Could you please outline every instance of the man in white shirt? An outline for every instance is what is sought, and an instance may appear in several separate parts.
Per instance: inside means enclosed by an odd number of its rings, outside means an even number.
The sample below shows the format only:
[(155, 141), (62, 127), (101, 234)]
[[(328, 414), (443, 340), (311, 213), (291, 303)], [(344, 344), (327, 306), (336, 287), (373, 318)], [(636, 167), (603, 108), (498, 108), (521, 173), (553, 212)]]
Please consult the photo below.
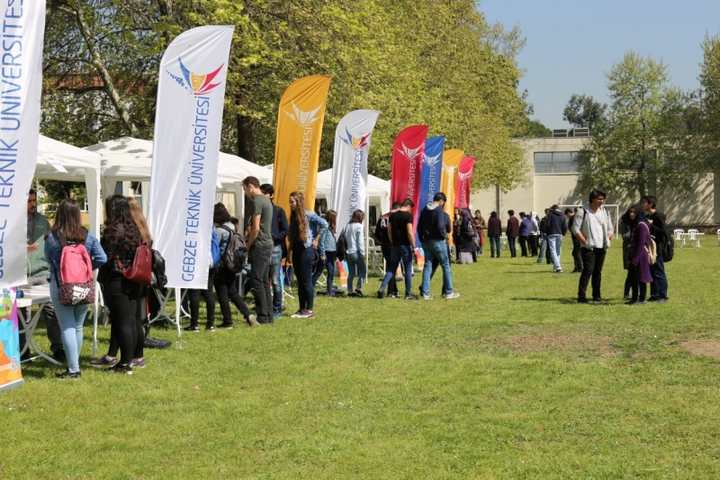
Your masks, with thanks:
[(578, 291), (578, 303), (589, 303), (586, 294), (588, 284), (592, 281), (592, 303), (598, 303), (602, 302), (601, 291), (602, 270), (607, 249), (613, 236), (613, 227), (609, 215), (603, 206), (606, 199), (606, 193), (594, 189), (589, 196), (589, 205), (578, 212), (575, 216), (572, 232), (580, 243), (583, 263), (583, 269), (580, 277)]

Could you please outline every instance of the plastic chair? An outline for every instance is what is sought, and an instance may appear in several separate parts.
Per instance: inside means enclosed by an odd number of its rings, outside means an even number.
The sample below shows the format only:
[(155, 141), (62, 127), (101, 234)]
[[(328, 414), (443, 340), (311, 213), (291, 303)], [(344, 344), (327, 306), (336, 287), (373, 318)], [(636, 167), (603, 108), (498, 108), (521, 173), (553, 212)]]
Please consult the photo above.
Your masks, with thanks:
[(720, 229), (718, 229), (716, 233), (717, 235), (718, 246), (719, 244), (720, 246)]
[(689, 241), (692, 243), (694, 242), (698, 248), (700, 247), (700, 243), (699, 232), (697, 229), (689, 229), (688, 232)]
[(673, 229), (673, 234), (675, 241), (680, 243), (683, 248), (685, 245), (685, 233), (683, 229)]

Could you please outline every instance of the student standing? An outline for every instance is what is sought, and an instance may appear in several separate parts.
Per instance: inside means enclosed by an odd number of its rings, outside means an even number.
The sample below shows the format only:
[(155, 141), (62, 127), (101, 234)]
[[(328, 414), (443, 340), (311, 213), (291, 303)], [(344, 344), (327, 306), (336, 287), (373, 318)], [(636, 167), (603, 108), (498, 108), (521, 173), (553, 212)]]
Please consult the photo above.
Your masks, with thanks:
[(312, 211), (306, 210), (303, 192), (292, 192), (289, 197), (290, 209), (290, 222), (288, 238), (290, 245), (293, 267), (298, 283), (299, 310), (291, 317), (296, 318), (312, 318), (316, 315), (313, 310), (315, 295), (312, 274), (318, 253), (317, 252), (320, 237), (328, 225), (326, 221)]
[(415, 248), (415, 234), (413, 228), (413, 210), (414, 204), (412, 200), (407, 199), (401, 203), (401, 208), (390, 216), (389, 221), (390, 225), (389, 232), (390, 239), (392, 243), (390, 263), (386, 264), (385, 275), (377, 293), (378, 298), (383, 298), (390, 281), (395, 276), (398, 266), (402, 263), (404, 269), (405, 299), (412, 300), (417, 298), (412, 292), (412, 282), (413, 256)]
[(578, 303), (589, 303), (586, 294), (588, 285), (592, 279), (592, 301), (597, 303), (602, 301), (601, 292), (602, 273), (607, 249), (613, 236), (613, 229), (610, 217), (603, 205), (606, 199), (606, 193), (594, 189), (589, 195), (589, 204), (577, 213), (575, 220), (574, 230), (582, 248), (583, 269), (578, 286)]
[(631, 289), (631, 296), (628, 304), (644, 304), (646, 299), (647, 289), (647, 284), (653, 282), (653, 277), (651, 271), (651, 263), (649, 253), (651, 242), (650, 227), (646, 220), (635, 217), (630, 226), (632, 230), (630, 250), (630, 263), (628, 271), (628, 276)]
[(497, 214), (494, 210), (490, 215), (488, 222), (488, 237), (490, 241), (491, 251), (491, 258), (499, 258), (501, 250), (501, 243), (502, 229), (501, 222)]
[[(253, 326), (257, 324), (255, 316), (250, 313), (249, 309), (239, 293), (237, 287), (237, 272), (230, 271), (221, 260), (214, 277), (214, 286), (219, 302), (223, 320), (219, 327), (229, 329), (233, 327), (232, 312), (230, 306), (231, 302), (239, 311), (248, 325)], [(223, 203), (217, 203), (214, 207), (214, 214), (213, 218), (215, 234), (218, 235), (221, 259), (225, 256), (232, 236), (237, 234), (229, 212)]]
[[(328, 224), (328, 228), (323, 230), (320, 235), (319, 244), (319, 253), (321, 262), (326, 272), (326, 292), (329, 297), (335, 297), (334, 281), (335, 271), (335, 265), (337, 257), (336, 230), (337, 213), (333, 210), (326, 211), (325, 218)], [(316, 273), (312, 283), (316, 285), (318, 279), (322, 272), (320, 268)]]
[(128, 199), (120, 195), (114, 195), (106, 202), (106, 221), (101, 239), (101, 243), (108, 257), (108, 261), (100, 270), (99, 280), (103, 285), (104, 300), (110, 311), (111, 331), (112, 341), (116, 342), (120, 349), (120, 360), (113, 368), (114, 372), (132, 374), (132, 360), (136, 358), (138, 335), (137, 313), (144, 291), (143, 286), (125, 278), (121, 269), (127, 269), (133, 264), (137, 248), (143, 241), (141, 233), (131, 214)]
[(532, 212), (528, 215), (530, 222), (530, 231), (528, 239), (529, 249), (529, 253), (532, 258), (535, 258), (538, 254), (539, 240), (539, 221), (536, 212)]
[[(380, 244), (386, 271), (392, 259), (392, 242), (390, 239), (390, 224), (389, 217), (400, 209), (400, 202), (394, 202), (390, 211), (381, 216), (377, 223), (375, 230), (375, 241)], [(398, 291), (395, 276), (393, 275), (388, 283), (387, 296), (397, 298), (398, 296)]]
[(270, 199), (273, 209), (272, 230), (273, 248), (272, 253), (271, 268), (273, 295), (273, 319), (277, 319), (282, 315), (283, 307), (283, 283), (282, 260), (287, 257), (286, 239), (288, 232), (288, 222), (286, 213), (284, 209), (274, 203), (274, 187), (270, 184), (263, 184), (260, 188), (264, 195)]
[[(66, 262), (71, 262), (70, 257), (61, 261), (63, 250), (68, 245), (83, 245), (88, 256), (91, 261), (93, 270), (106, 263), (107, 259), (105, 252), (96, 238), (90, 234), (82, 227), (80, 209), (75, 201), (67, 199), (62, 201), (58, 207), (55, 222), (44, 246), (45, 256), (50, 266), (50, 296), (61, 328), (61, 339), (67, 362), (67, 370), (57, 376), (63, 378), (77, 378), (81, 376), (79, 360), (82, 347), (84, 322), (88, 308), (88, 304), (74, 305), (64, 305), (60, 301), (61, 262), (64, 269)], [(76, 269), (88, 268), (86, 265), (67, 265)], [(94, 283), (92, 271), (86, 272)]]
[(259, 180), (255, 177), (250, 176), (243, 179), (243, 186), (248, 203), (248, 207), (245, 213), (245, 223), (247, 231), (247, 240), (248, 258), (250, 265), (250, 285), (254, 295), (257, 321), (262, 324), (268, 324), (273, 322), (273, 303), (271, 281), (271, 269), (272, 253), (274, 245), (272, 233), (273, 208), (270, 200), (261, 192)]
[(574, 265), (573, 273), (578, 273), (582, 271), (582, 267), (581, 246), (573, 230), (574, 222), (578, 208), (573, 209), (566, 209), (565, 213), (568, 219), (568, 228), (570, 229), (571, 237), (573, 245), (572, 253)]
[(619, 232), (622, 238), (623, 268), (628, 271), (623, 291), (625, 300), (630, 300), (630, 296), (633, 283), (632, 270), (632, 238), (634, 229), (637, 224), (638, 218), (636, 207), (630, 207), (623, 215), (620, 220)]
[(509, 210), (508, 212), (509, 218), (507, 224), (506, 230), (506, 234), (508, 242), (508, 246), (511, 254), (511, 257), (516, 258), (516, 241), (519, 235), (520, 226), (514, 210)]
[(433, 198), (433, 202), (425, 207), (420, 216), (418, 229), (425, 254), (425, 260), (421, 289), (422, 299), (431, 300), (430, 292), (432, 271), (435, 264), (441, 265), (443, 272), (443, 281), (442, 294), (445, 299), (455, 299), (460, 296), (453, 288), (453, 278), (449, 258), (447, 244), (447, 236), (450, 232), (449, 217), (444, 210), (444, 206), (447, 200), (444, 193), (438, 191)]
[(484, 231), (487, 230), (487, 225), (486, 221), (482, 215), (480, 210), (476, 210), (473, 219), (473, 224), (475, 229), (477, 233), (477, 255), (482, 256), (485, 242), (485, 236)]
[[(363, 222), (365, 217), (364, 212), (356, 209), (353, 213), (350, 221), (343, 232), (347, 245), (346, 258), (348, 266), (347, 291), (349, 296), (363, 297), (363, 286), (366, 279), (367, 272), (365, 250), (365, 239)], [(353, 289), (354, 281), (357, 277), (357, 288)]]
[(529, 215), (526, 215), (525, 212), (520, 212), (519, 241), (521, 249), (521, 257), (528, 257), (529, 253), (529, 239), (532, 229), (532, 221)]
[(562, 240), (567, 232), (567, 227), (566, 218), (557, 205), (553, 205), (550, 210), (548, 221), (548, 247), (550, 251), (550, 255), (553, 266), (553, 271), (556, 273), (562, 273), (561, 256)]
[(665, 252), (667, 248), (669, 240), (666, 232), (666, 218), (665, 214), (657, 210), (657, 199), (653, 196), (644, 196), (641, 201), (641, 205), (649, 225), (652, 237), (654, 238), (657, 246), (657, 258), (651, 269), (653, 280), (651, 287), (651, 296), (649, 300), (658, 303), (666, 303), (668, 299), (668, 281), (665, 269)]

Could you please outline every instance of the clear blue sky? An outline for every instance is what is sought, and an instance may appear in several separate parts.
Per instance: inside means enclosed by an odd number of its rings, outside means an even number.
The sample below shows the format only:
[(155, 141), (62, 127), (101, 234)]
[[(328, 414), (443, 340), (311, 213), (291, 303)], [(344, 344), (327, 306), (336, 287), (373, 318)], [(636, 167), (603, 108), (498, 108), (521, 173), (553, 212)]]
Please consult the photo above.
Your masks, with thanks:
[(508, 27), (519, 26), (528, 43), (519, 56), (519, 63), (525, 74), (519, 88), (528, 90), (535, 112), (534, 117), (550, 128), (563, 128), (567, 126), (562, 119), (562, 111), (572, 93), (585, 93), (607, 102), (606, 75), (614, 64), (618, 62), (626, 51), (633, 50), (643, 55), (648, 55), (667, 64), (671, 82), (682, 89), (698, 88), (699, 65), (702, 60), (701, 43), (707, 34), (720, 34), (720, 0), (480, 0), (478, 5), (491, 23), (499, 22)]

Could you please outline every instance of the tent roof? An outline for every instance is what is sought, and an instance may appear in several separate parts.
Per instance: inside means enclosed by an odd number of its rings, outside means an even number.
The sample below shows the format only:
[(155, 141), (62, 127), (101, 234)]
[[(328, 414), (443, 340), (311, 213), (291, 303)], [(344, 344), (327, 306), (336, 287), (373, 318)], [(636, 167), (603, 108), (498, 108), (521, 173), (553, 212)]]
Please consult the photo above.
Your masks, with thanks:
[[(103, 175), (109, 177), (121, 178), (137, 180), (138, 179), (150, 179), (153, 145), (152, 141), (126, 137), (122, 137), (117, 139), (104, 142), (84, 148), (89, 151), (97, 153), (102, 157)], [(241, 182), (246, 176), (256, 176), (262, 182), (268, 181), (271, 176), (271, 172), (261, 166), (234, 155), (221, 152), (219, 158), (218, 173), (219, 181), (224, 184)]]
[[(369, 196), (377, 196), (381, 197), (390, 194), (390, 182), (370, 174), (368, 174), (368, 183), (367, 188)], [(332, 184), (332, 168), (318, 172), (316, 192), (323, 195), (329, 198), (331, 194)]]
[(38, 155), (35, 175), (40, 178), (51, 180), (68, 181), (85, 181), (87, 169), (100, 170), (101, 164), (101, 157), (95, 153), (40, 135), (39, 140)]

